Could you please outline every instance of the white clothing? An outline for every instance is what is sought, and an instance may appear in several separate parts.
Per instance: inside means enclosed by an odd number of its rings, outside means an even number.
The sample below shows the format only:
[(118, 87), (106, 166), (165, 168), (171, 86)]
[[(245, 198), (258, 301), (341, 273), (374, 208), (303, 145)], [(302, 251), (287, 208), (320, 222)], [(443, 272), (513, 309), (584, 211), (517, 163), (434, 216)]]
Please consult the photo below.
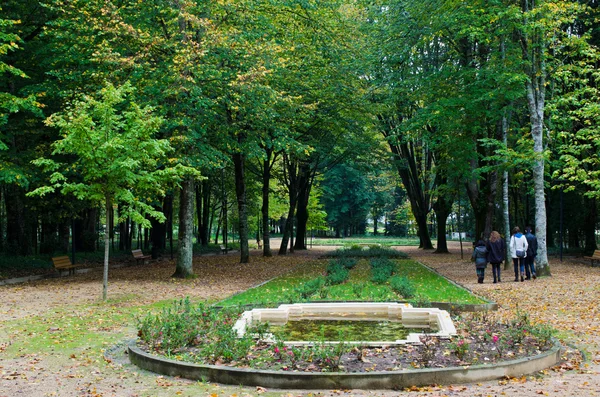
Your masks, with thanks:
[(528, 247), (528, 243), (526, 237), (523, 235), (520, 236), (522, 237), (516, 238), (514, 234), (510, 239), (511, 255), (513, 259), (518, 258), (516, 254), (516, 250), (521, 250), (525, 251), (525, 256), (527, 256), (526, 252)]

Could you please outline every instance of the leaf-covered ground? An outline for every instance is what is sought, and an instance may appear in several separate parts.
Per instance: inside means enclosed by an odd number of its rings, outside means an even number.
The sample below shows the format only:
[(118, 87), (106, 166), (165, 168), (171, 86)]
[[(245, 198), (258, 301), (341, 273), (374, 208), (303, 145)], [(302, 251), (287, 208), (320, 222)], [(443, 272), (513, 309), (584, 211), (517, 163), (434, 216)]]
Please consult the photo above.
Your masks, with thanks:
[[(173, 280), (174, 264), (169, 261), (154, 262), (147, 266), (134, 266), (110, 270), (109, 303), (100, 303), (102, 274), (99, 268), (85, 274), (18, 285), (0, 287), (0, 397), (29, 396), (241, 396), (257, 395), (290, 396), (335, 396), (339, 395), (406, 396), (589, 396), (600, 395), (600, 322), (597, 305), (600, 300), (600, 268), (593, 268), (583, 259), (565, 259), (563, 263), (551, 257), (551, 277), (520, 283), (513, 283), (510, 271), (505, 273), (502, 284), (492, 284), (488, 274), (485, 284), (477, 284), (474, 267), (469, 260), (469, 251), (465, 250), (465, 259), (461, 261), (458, 246), (452, 246), (450, 255), (433, 254), (410, 247), (398, 248), (476, 293), (501, 304), (498, 316), (509, 318), (518, 308), (528, 313), (534, 321), (549, 323), (560, 330), (569, 361), (534, 376), (487, 382), (481, 384), (433, 386), (405, 391), (281, 391), (235, 386), (215, 385), (161, 376), (140, 370), (129, 364), (122, 345), (135, 337), (135, 317), (159, 307), (164, 301), (189, 296), (193, 299), (218, 300), (284, 273), (308, 260), (317, 260), (320, 250), (315, 248), (307, 253), (265, 260), (255, 255), (251, 264), (239, 265), (236, 254), (200, 257), (194, 260), (194, 268), (199, 278), (191, 280)], [(583, 350), (584, 356), (571, 353), (576, 348)]]

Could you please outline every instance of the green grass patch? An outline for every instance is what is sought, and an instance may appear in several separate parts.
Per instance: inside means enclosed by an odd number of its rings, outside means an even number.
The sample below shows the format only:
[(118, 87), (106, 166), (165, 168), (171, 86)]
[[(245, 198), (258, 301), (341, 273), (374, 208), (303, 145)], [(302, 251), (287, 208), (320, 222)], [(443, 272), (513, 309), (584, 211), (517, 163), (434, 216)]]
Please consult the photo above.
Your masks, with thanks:
[[(217, 303), (221, 306), (237, 306), (246, 305), (271, 307), (283, 302), (322, 301), (394, 301), (410, 299), (416, 302), (449, 302), (457, 304), (482, 304), (486, 302), (465, 289), (456, 285), (440, 275), (412, 260), (394, 260), (396, 275), (403, 278), (402, 283), (410, 284), (412, 297), (403, 296), (397, 285), (392, 285), (394, 278), (381, 283), (375, 283), (371, 280), (372, 276), (371, 269), (368, 260), (362, 259), (350, 272), (350, 277), (346, 282), (332, 285), (314, 281), (326, 271), (327, 264), (321, 263), (313, 263), (307, 267), (303, 267), (303, 274), (296, 273), (276, 278), (258, 287), (253, 288)], [(315, 286), (309, 291), (306, 287), (307, 283)]]

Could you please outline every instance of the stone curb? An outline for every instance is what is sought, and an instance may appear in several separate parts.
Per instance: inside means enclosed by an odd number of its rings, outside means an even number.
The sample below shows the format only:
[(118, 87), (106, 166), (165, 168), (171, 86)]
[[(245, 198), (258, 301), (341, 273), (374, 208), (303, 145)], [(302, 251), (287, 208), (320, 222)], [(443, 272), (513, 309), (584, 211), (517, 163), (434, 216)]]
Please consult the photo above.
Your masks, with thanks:
[(362, 373), (316, 373), (275, 371), (248, 369), (211, 365), (202, 365), (183, 362), (164, 358), (146, 353), (132, 343), (128, 345), (129, 360), (139, 367), (159, 374), (218, 383), (251, 386), (259, 386), (280, 389), (400, 389), (413, 386), (422, 386), (434, 384), (447, 385), (465, 383), (474, 383), (509, 377), (518, 377), (543, 370), (560, 362), (560, 344), (556, 341), (554, 346), (548, 351), (535, 356), (508, 361), (497, 364), (444, 368)]

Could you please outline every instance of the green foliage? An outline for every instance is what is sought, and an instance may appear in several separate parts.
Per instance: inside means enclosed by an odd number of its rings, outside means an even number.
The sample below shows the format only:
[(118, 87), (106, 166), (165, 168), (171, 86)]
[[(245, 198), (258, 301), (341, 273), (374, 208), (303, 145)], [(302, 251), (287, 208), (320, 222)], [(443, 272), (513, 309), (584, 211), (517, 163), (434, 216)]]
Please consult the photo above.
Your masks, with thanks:
[[(284, 302), (297, 302), (304, 299), (325, 299), (332, 301), (362, 300), (367, 301), (389, 301), (398, 299), (398, 294), (394, 292), (389, 283), (376, 284), (371, 281), (371, 269), (365, 259), (351, 270), (349, 280), (342, 284), (325, 285), (323, 275), (325, 266), (310, 262), (303, 265), (298, 271), (288, 275), (279, 277), (261, 286), (233, 296), (223, 301), (223, 305), (232, 306), (251, 304), (272, 305)], [(408, 278), (419, 294), (409, 300), (410, 304), (423, 307), (431, 307), (431, 301), (459, 304), (480, 304), (486, 302), (468, 291), (451, 283), (440, 275), (413, 261), (397, 261), (398, 274)], [(311, 288), (303, 295), (307, 298), (301, 298), (299, 291), (304, 289), (307, 283), (312, 284), (313, 280), (319, 276), (323, 281), (323, 288)]]
[(348, 280), (349, 276), (349, 272), (348, 268), (344, 266), (344, 264), (339, 262), (335, 260), (331, 260), (328, 265), (326, 271), (326, 285), (332, 285), (341, 284)]
[(413, 298), (409, 300), (409, 302), (413, 307), (422, 308), (428, 308), (432, 307), (432, 303), (431, 301), (425, 294), (417, 293)]
[[(0, 78), (5, 79), (9, 78), (15, 85), (13, 80), (24, 79), (28, 76), (20, 69), (2, 60), (9, 53), (20, 49), (19, 45), (22, 41), (18, 34), (12, 32), (14, 25), (18, 25), (19, 21), (0, 18)], [(29, 110), (38, 116), (42, 115), (40, 109), (42, 106), (34, 95), (23, 98), (2, 90), (0, 93), (0, 127), (8, 122), (8, 118), (10, 114), (23, 110)], [(3, 142), (5, 138), (2, 133), (0, 136), (0, 150), (5, 150), (9, 147)], [(0, 171), (6, 171), (3, 166)], [(7, 73), (9, 77), (5, 76)]]
[(370, 211), (373, 200), (372, 193), (368, 190), (366, 176), (361, 172), (355, 168), (344, 164), (334, 168), (327, 173), (322, 184), (324, 208), (327, 213), (329, 224), (341, 230), (350, 227), (364, 227), (364, 222)]
[(302, 283), (295, 287), (293, 291), (294, 295), (298, 295), (302, 299), (308, 299), (323, 289), (323, 288), (326, 283), (326, 279), (322, 277), (318, 277)]
[(321, 341), (315, 344), (312, 348), (312, 356), (314, 361), (325, 371), (336, 371), (340, 370), (341, 360), (344, 354), (350, 351), (351, 345), (344, 342), (343, 335), (340, 334), (337, 342), (332, 344)]
[[(59, 127), (64, 137), (53, 144), (53, 154), (74, 154), (79, 159), (73, 165), (62, 164), (52, 159), (43, 158), (36, 160), (35, 164), (51, 172), (49, 185), (34, 190), (29, 195), (43, 196), (56, 190), (83, 200), (118, 202), (122, 205), (121, 218), (130, 217), (136, 222), (147, 227), (151, 225), (146, 215), (165, 220), (164, 214), (151, 207), (157, 195), (165, 194), (165, 187), (178, 181), (186, 174), (198, 175), (198, 171), (177, 164), (176, 160), (166, 158), (173, 151), (168, 140), (154, 138), (162, 122), (161, 118), (154, 115), (152, 107), (139, 107), (132, 99), (133, 89), (129, 83), (117, 88), (109, 83), (99, 92), (100, 98), (87, 97), (63, 113), (55, 114), (47, 120), (48, 125)], [(68, 179), (71, 170), (83, 176), (83, 181)]]
[(371, 281), (377, 284), (381, 284), (386, 283), (391, 276), (396, 272), (396, 264), (392, 260), (385, 258), (379, 258), (370, 260), (371, 270)]
[[(137, 319), (138, 335), (152, 349), (170, 355), (185, 347), (197, 347), (204, 362), (211, 363), (218, 361), (228, 362), (245, 359), (254, 342), (250, 336), (253, 330), (249, 331), (245, 337), (239, 339), (232, 327), (241, 312), (237, 309), (217, 309), (209, 307), (204, 303), (193, 305), (188, 298), (173, 302), (170, 307), (166, 307), (159, 314), (149, 314)], [(265, 332), (258, 328), (257, 332)]]
[(355, 267), (358, 262), (359, 261), (355, 258), (342, 257), (334, 260), (342, 266), (350, 270), (351, 269)]
[(462, 361), (465, 360), (469, 352), (470, 345), (468, 340), (464, 338), (459, 338), (451, 342), (448, 346), (449, 350), (456, 355), (457, 358)]
[(410, 281), (407, 277), (395, 276), (390, 279), (390, 286), (392, 290), (401, 296), (406, 299), (410, 299), (416, 296), (416, 289), (414, 285)]

